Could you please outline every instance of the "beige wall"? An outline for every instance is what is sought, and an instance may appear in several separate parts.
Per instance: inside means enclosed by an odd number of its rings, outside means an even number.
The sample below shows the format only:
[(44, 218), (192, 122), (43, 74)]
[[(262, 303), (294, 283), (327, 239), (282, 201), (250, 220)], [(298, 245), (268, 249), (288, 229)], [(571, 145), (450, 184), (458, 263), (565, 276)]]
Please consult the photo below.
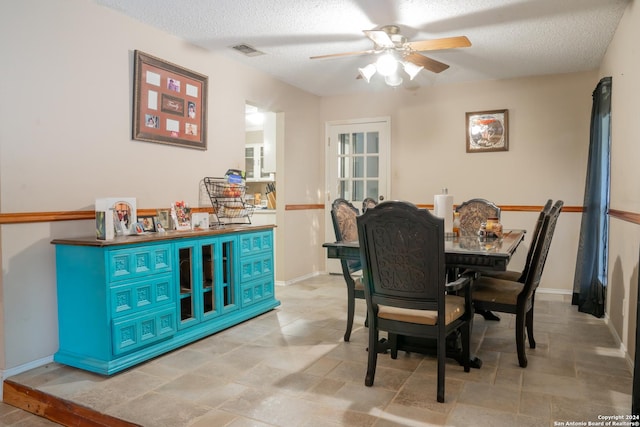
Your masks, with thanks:
[[(96, 196), (136, 196), (138, 208), (168, 207), (171, 201), (184, 200), (196, 206), (199, 200), (199, 181), (205, 176), (221, 176), (229, 168), (244, 167), (244, 110), (246, 101), (284, 115), (283, 140), (278, 148), (279, 164), (290, 163), (286, 170), (279, 170), (279, 178), (294, 177), (289, 183), (279, 182), (278, 197), (281, 204), (318, 204), (323, 164), (290, 161), (307, 156), (321, 157), (318, 97), (299, 90), (238, 63), (204, 51), (89, 0), (6, 1), (0, 19), (0, 56), (3, 64), (0, 97), (8, 102), (0, 103), (0, 196), (2, 213), (49, 211), (92, 210)], [(46, 360), (57, 350), (57, 321), (54, 248), (49, 242), (56, 237), (90, 235), (94, 232), (93, 220), (1, 226), (2, 290), (3, 310), (0, 371)], [(209, 76), (208, 111), (208, 151), (203, 151), (131, 140), (133, 51), (137, 49)], [(299, 238), (310, 235), (308, 214), (281, 211), (278, 215), (278, 280), (285, 281), (316, 270), (322, 257), (317, 238)], [(295, 243), (288, 246), (280, 236)]]
[[(640, 116), (640, 58), (637, 41), (640, 40), (640, 4), (631, 1), (620, 23), (601, 66), (600, 76), (612, 76), (612, 104), (611, 191), (610, 205), (612, 209), (640, 214), (640, 169), (637, 164), (640, 157), (640, 147), (637, 127)], [(609, 263), (607, 306), (607, 313), (613, 326), (620, 337), (631, 358), (635, 357), (636, 312), (638, 285), (638, 261), (640, 237), (640, 225), (614, 218), (610, 220)]]
[[(582, 206), (589, 135), (591, 93), (597, 82), (597, 71), (580, 73), (420, 88), (414, 91), (390, 90), (384, 93), (328, 97), (322, 99), (322, 121), (352, 119), (356, 110), (359, 117), (391, 116), (391, 198), (429, 204), (433, 203), (433, 196), (446, 186), (456, 203), (475, 197), (482, 197), (503, 205), (543, 205), (548, 198), (561, 199), (569, 206)], [(571, 293), (580, 222), (580, 214), (562, 213), (541, 284), (542, 292)], [(509, 109), (509, 152), (466, 154), (465, 125), (465, 112)], [(537, 213), (504, 212), (502, 220), (506, 227), (532, 229)], [(524, 261), (527, 247), (523, 245), (512, 265), (513, 269)]]

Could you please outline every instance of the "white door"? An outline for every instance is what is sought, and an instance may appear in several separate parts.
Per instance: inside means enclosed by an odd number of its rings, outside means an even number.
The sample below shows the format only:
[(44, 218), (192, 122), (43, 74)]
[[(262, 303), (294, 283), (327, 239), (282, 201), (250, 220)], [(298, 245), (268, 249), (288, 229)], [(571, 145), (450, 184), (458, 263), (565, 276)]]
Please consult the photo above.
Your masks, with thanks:
[[(331, 204), (337, 198), (343, 198), (349, 201), (361, 212), (362, 202), (366, 197), (371, 197), (379, 201), (386, 199), (389, 193), (389, 172), (390, 118), (365, 119), (338, 123), (330, 122), (326, 125), (327, 144), (326, 149), (326, 175), (325, 222), (326, 226), (325, 241), (336, 241), (330, 214)], [(331, 273), (341, 273), (341, 268), (338, 260), (327, 260), (327, 271)]]

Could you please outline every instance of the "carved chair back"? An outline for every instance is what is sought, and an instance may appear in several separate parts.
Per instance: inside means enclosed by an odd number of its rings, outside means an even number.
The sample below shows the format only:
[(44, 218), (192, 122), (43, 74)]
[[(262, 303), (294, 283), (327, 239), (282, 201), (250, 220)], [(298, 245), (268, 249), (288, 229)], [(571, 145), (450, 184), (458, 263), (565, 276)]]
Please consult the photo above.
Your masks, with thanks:
[(492, 217), (500, 219), (501, 209), (494, 203), (482, 198), (474, 198), (466, 201), (456, 207), (455, 211), (460, 214), (460, 227), (461, 233), (467, 235), (472, 234), (476, 234), (482, 223), (487, 221), (487, 219)]

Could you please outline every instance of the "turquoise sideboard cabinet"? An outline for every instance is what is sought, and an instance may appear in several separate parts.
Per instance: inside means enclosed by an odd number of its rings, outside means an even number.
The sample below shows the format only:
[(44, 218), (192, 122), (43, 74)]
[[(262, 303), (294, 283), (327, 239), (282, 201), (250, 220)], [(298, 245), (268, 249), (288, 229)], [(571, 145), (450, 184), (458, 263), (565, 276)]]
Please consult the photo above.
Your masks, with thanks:
[(107, 242), (93, 238), (55, 239), (58, 310), (59, 332), (59, 350), (54, 356), (54, 361), (101, 374), (110, 375), (149, 359), (262, 314), (280, 305), (275, 297), (274, 282), (273, 226), (253, 226), (241, 225), (217, 230), (172, 232), (120, 237)]

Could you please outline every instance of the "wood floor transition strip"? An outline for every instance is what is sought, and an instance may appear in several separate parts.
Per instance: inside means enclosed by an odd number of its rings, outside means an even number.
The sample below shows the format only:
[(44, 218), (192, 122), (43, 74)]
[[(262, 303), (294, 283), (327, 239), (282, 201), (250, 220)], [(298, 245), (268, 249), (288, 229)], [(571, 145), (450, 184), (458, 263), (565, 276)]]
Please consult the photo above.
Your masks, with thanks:
[(5, 380), (3, 386), (3, 403), (16, 407), (62, 425), (72, 427), (82, 426), (93, 427), (141, 427), (141, 425), (133, 423), (107, 415), (86, 407), (9, 380)]

